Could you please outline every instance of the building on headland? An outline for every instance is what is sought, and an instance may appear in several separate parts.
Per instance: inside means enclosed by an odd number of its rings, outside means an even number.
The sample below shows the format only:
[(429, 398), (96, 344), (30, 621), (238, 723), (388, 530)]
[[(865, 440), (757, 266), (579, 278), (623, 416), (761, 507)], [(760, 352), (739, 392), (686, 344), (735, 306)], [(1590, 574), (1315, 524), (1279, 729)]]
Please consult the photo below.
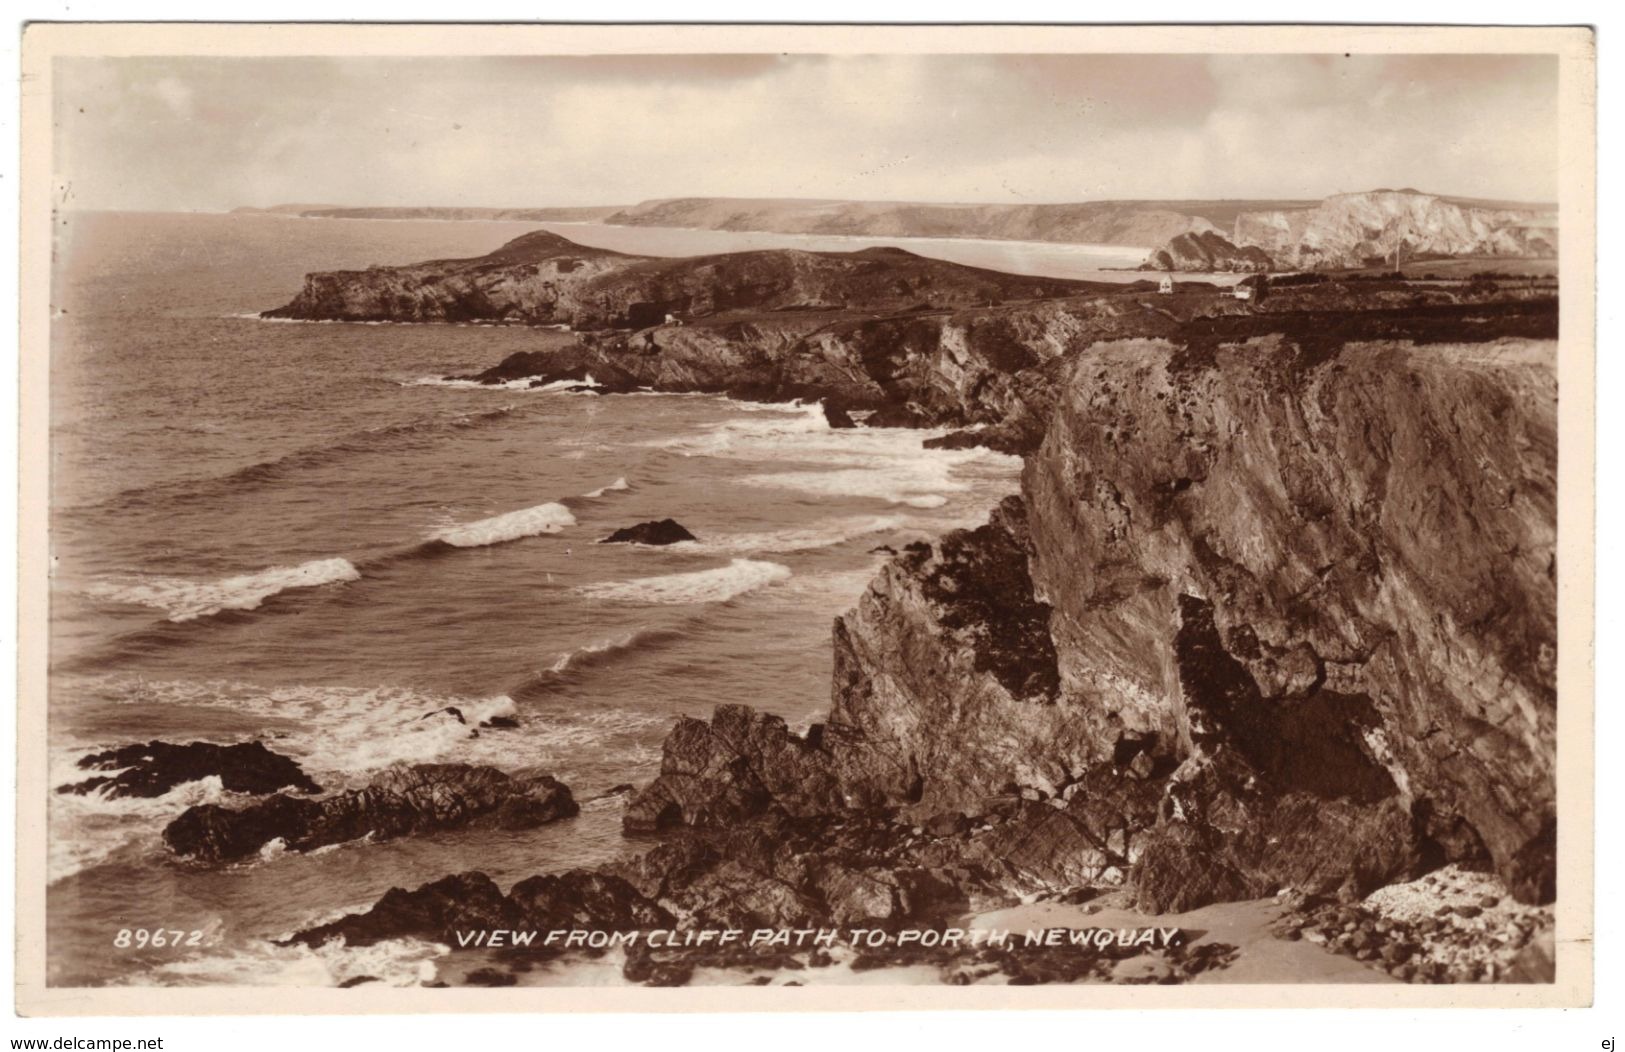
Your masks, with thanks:
[(1171, 275), (1163, 277), (1160, 282), (1158, 290), (1160, 294), (1172, 294), (1174, 291), (1174, 281)]
[(1232, 293), (1237, 300), (1256, 302), (1262, 302), (1266, 297), (1270, 282), (1265, 274), (1253, 274), (1244, 279), (1234, 286)]

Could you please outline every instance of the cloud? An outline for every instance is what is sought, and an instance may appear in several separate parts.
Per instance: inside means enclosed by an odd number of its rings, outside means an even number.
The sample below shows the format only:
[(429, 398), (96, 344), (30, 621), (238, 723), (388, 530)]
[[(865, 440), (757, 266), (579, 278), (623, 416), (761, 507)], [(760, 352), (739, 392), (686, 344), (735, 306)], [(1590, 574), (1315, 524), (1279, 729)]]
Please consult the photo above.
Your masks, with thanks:
[(1494, 198), (1550, 199), (1556, 191), (1556, 63), (1528, 56), (796, 56), (752, 55), (389, 59), (230, 59), (162, 58), (63, 60), (58, 69), (59, 170), (85, 207), (210, 209), (289, 200), (354, 203), (524, 205), (622, 203), (669, 195), (790, 196), (969, 201), (1062, 201), (1094, 198), (1305, 197), (1390, 184)]

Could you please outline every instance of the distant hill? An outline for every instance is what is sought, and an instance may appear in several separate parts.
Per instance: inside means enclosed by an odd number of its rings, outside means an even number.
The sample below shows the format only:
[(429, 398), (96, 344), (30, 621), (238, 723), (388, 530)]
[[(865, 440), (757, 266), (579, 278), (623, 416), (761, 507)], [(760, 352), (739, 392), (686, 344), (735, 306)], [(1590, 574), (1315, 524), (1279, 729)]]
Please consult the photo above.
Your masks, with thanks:
[[(1183, 233), (1217, 229), (1218, 223), (1228, 223), (1243, 202), (1107, 201), (1066, 204), (946, 204), (795, 199), (699, 198), (649, 200), (607, 216), (603, 221), (610, 225), (671, 227), (836, 236), (967, 238), (1118, 245), (1150, 248)], [(1295, 206), (1314, 202), (1267, 202), (1273, 206)]]

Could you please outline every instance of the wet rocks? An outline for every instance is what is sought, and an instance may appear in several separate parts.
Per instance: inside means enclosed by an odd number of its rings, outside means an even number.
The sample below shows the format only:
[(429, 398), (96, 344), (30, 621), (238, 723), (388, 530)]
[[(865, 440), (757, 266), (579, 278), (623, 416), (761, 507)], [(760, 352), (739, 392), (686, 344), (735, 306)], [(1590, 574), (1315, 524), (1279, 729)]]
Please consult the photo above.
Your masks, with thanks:
[(671, 518), (666, 518), (661, 520), (644, 522), (630, 527), (619, 529), (602, 539), (599, 543), (631, 543), (658, 546), (696, 540), (695, 536), (684, 527)]
[(845, 407), (832, 401), (826, 400), (821, 404), (826, 423), (832, 429), (850, 429), (858, 426)]
[(388, 940), (411, 937), (452, 943), (457, 930), (486, 930), (512, 927), (516, 919), (515, 911), (496, 884), (483, 873), (471, 872), (448, 876), (410, 891), (393, 887), (368, 910), (296, 933), (286, 941), (315, 947), (332, 940), (343, 939), (347, 946), (365, 946)]
[(143, 744), (133, 744), (82, 757), (76, 765), (81, 769), (117, 772), (58, 787), (57, 792), (79, 794), (98, 792), (117, 797), (158, 797), (181, 784), (216, 777), (226, 791), (253, 794), (273, 793), (286, 788), (313, 794), (322, 790), (295, 761), (274, 752), (259, 742), (225, 745), (203, 742), (182, 744), (154, 741)]
[(737, 704), (718, 707), (710, 722), (681, 718), (664, 742), (660, 776), (629, 803), (622, 820), (626, 831), (636, 833), (656, 832), (681, 826), (720, 827), (764, 814), (771, 806), (793, 814), (835, 813), (846, 807), (828, 750), (824, 748), (822, 728), (804, 738), (793, 734), (782, 719)]
[(370, 836), (380, 839), (488, 824), (507, 829), (525, 829), (575, 815), (579, 809), (568, 788), (550, 776), (511, 777), (493, 768), (454, 764), (430, 764), (393, 768), (376, 777), (365, 789), (352, 790), (321, 799), (307, 799), (280, 794), (238, 810), (210, 804), (191, 807), (164, 829), (164, 841), (175, 854), (207, 863), (229, 861), (252, 855), (275, 840), (288, 849), (302, 851)]

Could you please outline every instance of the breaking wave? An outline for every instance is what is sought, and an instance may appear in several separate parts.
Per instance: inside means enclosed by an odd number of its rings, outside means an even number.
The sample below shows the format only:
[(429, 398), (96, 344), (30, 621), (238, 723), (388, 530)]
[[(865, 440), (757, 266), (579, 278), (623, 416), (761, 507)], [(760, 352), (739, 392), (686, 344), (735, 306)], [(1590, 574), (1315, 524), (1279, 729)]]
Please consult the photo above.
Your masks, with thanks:
[(427, 376), (400, 382), (400, 386), (427, 386), (490, 391), (531, 391), (541, 393), (573, 392), (581, 388), (596, 390), (602, 386), (588, 372), (581, 380), (568, 379), (549, 381), (541, 376), (530, 376), (494, 383), (490, 383), (467, 378)]
[(589, 598), (611, 601), (666, 605), (724, 602), (743, 594), (789, 579), (792, 575), (789, 568), (776, 563), (735, 558), (729, 565), (701, 571), (615, 582), (604, 582), (580, 587), (577, 592)]
[[(195, 706), (224, 710), (276, 729), (262, 738), (270, 749), (297, 760), (313, 778), (329, 790), (365, 784), (376, 772), (396, 763), (456, 762), (491, 765), (507, 771), (537, 765), (568, 781), (574, 765), (585, 756), (633, 764), (647, 761), (670, 717), (626, 709), (597, 707), (583, 710), (536, 712), (521, 710), (510, 693), (481, 696), (450, 694), (399, 686), (355, 687), (321, 685), (268, 686), (232, 681), (150, 680), (119, 675), (84, 682), (83, 687), (121, 703), (160, 710)], [(519, 726), (506, 730), (480, 727), (497, 716), (517, 721)]]
[(151, 607), (166, 611), (169, 622), (184, 622), (230, 610), (255, 610), (265, 599), (283, 592), (359, 580), (361, 575), (354, 565), (344, 558), (329, 558), (310, 561), (293, 567), (274, 567), (257, 572), (211, 581), (199, 581), (170, 577), (157, 577), (119, 581), (107, 580), (90, 582), (83, 591), (91, 597), (114, 602)]
[(903, 515), (887, 516), (857, 516), (833, 520), (807, 527), (709, 537), (695, 542), (682, 542), (672, 547), (682, 550), (734, 553), (775, 552), (797, 552), (829, 547), (871, 534), (906, 528), (910, 521)]
[(583, 494), (584, 497), (591, 499), (601, 499), (606, 493), (627, 491), (631, 488), (625, 477), (619, 477), (613, 482)]
[(655, 629), (638, 628), (618, 636), (603, 639), (577, 647), (558, 655), (534, 680), (519, 689), (522, 695), (533, 688), (577, 677), (590, 670), (617, 662), (630, 654), (658, 649), (689, 638), (689, 633), (677, 628)]
[(226, 804), (251, 798), (225, 791), (218, 775), (180, 784), (157, 798), (109, 796), (106, 786), (85, 794), (57, 793), (56, 788), (110, 772), (77, 769), (76, 759), (93, 749), (89, 747), (54, 750), (51, 759), (50, 830), (47, 858), (48, 881), (53, 882), (107, 861), (127, 851), (150, 852), (159, 849), (162, 828), (189, 807), (202, 804)]
[(574, 516), (564, 504), (550, 502), (472, 522), (444, 527), (434, 532), (429, 539), (457, 547), (478, 547), (502, 543), (542, 534), (555, 534), (577, 523)]

